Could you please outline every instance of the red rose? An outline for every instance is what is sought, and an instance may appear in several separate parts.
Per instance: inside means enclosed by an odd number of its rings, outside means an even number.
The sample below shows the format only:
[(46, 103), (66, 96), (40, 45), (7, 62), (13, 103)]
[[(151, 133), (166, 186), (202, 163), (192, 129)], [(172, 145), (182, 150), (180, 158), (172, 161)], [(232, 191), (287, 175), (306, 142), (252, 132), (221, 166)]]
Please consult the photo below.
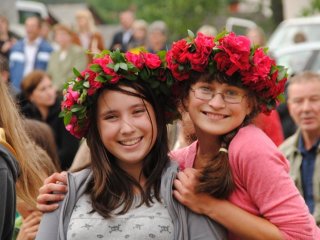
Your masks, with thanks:
[(204, 53), (209, 55), (212, 51), (212, 50), (215, 45), (214, 41), (214, 37), (203, 35), (205, 34), (199, 33), (198, 34), (194, 42), (196, 47), (200, 52), (204, 52)]
[(228, 56), (225, 52), (221, 51), (222, 52), (219, 52), (215, 54), (213, 59), (216, 63), (217, 65), (217, 69), (222, 72), (226, 70), (225, 69), (229, 68), (229, 67), (231, 64), (231, 62), (229, 58), (229, 54)]
[(142, 53), (143, 57), (145, 61), (145, 65), (149, 68), (151, 69), (155, 69), (161, 66), (161, 60), (159, 56), (155, 54), (149, 53)]
[(176, 42), (174, 42), (172, 46), (171, 50), (169, 50), (170, 53), (172, 57), (173, 58), (169, 61), (175, 61), (179, 63), (185, 63), (190, 59), (188, 58), (189, 52), (189, 45), (188, 45), (186, 40), (184, 39), (183, 39)]
[(110, 56), (108, 55), (106, 55), (102, 58), (96, 58), (93, 60), (93, 64), (99, 64), (101, 68), (102, 68), (104, 72), (109, 71), (107, 70), (111, 68), (107, 67), (107, 65), (110, 63), (112, 63), (112, 60)]
[(81, 73), (82, 77), (83, 75), (86, 82), (87, 80), (89, 83), (88, 95), (90, 96), (94, 94), (95, 93), (97, 89), (101, 88), (102, 84), (101, 82), (97, 81), (96, 80), (96, 76), (97, 78), (98, 74), (94, 72), (88, 68)]
[(233, 32), (221, 39), (220, 40), (220, 45), (217, 47), (222, 50), (229, 56), (231, 64), (228, 68), (226, 74), (231, 75), (236, 71), (239, 69), (242, 70), (246, 70), (250, 68), (250, 61), (249, 63), (250, 55), (250, 41), (247, 37), (241, 36), (236, 36)]

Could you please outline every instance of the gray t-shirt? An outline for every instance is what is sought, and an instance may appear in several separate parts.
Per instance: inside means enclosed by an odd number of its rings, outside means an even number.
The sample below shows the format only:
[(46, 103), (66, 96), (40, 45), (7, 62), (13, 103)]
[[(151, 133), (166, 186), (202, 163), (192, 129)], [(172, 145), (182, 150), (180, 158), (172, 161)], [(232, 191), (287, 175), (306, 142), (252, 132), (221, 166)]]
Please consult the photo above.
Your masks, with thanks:
[(168, 240), (173, 238), (173, 223), (171, 218), (165, 205), (154, 200), (154, 204), (150, 207), (143, 205), (137, 208), (135, 206), (139, 204), (139, 198), (136, 198), (134, 205), (125, 215), (117, 215), (114, 217), (107, 219), (104, 218), (96, 212), (92, 213), (88, 213), (92, 210), (92, 205), (90, 197), (87, 193), (80, 197), (75, 206), (68, 226), (67, 239), (74, 240), (104, 239), (113, 240), (129, 239), (144, 240)]

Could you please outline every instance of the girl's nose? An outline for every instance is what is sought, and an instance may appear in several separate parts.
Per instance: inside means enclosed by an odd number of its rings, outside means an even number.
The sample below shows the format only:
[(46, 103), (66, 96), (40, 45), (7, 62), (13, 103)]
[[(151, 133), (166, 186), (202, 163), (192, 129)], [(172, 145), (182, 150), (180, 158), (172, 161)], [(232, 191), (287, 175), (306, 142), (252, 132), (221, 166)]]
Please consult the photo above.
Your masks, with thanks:
[(122, 120), (120, 132), (123, 134), (130, 134), (130, 133), (134, 132), (135, 128), (129, 120)]
[(223, 96), (223, 94), (221, 93), (215, 93), (212, 98), (208, 103), (210, 106), (217, 108), (224, 108), (226, 104), (225, 103)]

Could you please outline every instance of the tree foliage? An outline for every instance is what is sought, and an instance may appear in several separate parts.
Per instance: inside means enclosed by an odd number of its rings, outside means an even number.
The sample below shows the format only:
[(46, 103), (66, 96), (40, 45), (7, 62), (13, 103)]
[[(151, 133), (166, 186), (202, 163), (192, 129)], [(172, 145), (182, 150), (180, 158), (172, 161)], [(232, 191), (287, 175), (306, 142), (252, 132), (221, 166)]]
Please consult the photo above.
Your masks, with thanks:
[(166, 0), (159, 1), (151, 0), (124, 0), (120, 1), (100, 0), (87, 0), (88, 4), (95, 8), (99, 15), (108, 23), (114, 23), (118, 21), (118, 14), (121, 10), (128, 9), (132, 9), (136, 11), (137, 18), (145, 19), (146, 21), (150, 23), (155, 20), (164, 20), (170, 30), (170, 39), (176, 39), (187, 34), (187, 29), (195, 31), (203, 24), (210, 24), (215, 25), (214, 18), (222, 9), (225, 9), (227, 0)]
[(301, 14), (304, 16), (314, 15), (315, 14), (319, 14), (320, 10), (320, 0), (312, 0), (311, 3), (310, 7), (303, 9), (302, 10)]

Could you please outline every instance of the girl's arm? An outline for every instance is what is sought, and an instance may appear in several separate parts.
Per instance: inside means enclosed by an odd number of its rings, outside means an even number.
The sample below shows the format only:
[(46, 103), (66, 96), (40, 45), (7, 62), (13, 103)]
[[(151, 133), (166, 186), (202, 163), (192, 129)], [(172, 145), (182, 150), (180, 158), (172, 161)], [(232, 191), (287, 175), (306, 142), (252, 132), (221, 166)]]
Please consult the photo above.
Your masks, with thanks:
[(220, 200), (212, 197), (206, 194), (195, 193), (195, 187), (197, 183), (198, 170), (188, 168), (183, 171), (178, 173), (177, 178), (174, 182), (175, 189), (173, 194), (178, 201), (192, 210), (197, 213), (206, 215), (217, 222), (242, 239), (284, 239), (278, 228), (267, 220), (249, 213), (238, 207), (226, 200)]
[(64, 197), (68, 189), (67, 186), (67, 181), (66, 172), (62, 172), (60, 173), (55, 173), (45, 179), (44, 184), (39, 190), (39, 194), (37, 198), (37, 209), (43, 212), (51, 212), (57, 209), (59, 206), (58, 202), (64, 199)]

